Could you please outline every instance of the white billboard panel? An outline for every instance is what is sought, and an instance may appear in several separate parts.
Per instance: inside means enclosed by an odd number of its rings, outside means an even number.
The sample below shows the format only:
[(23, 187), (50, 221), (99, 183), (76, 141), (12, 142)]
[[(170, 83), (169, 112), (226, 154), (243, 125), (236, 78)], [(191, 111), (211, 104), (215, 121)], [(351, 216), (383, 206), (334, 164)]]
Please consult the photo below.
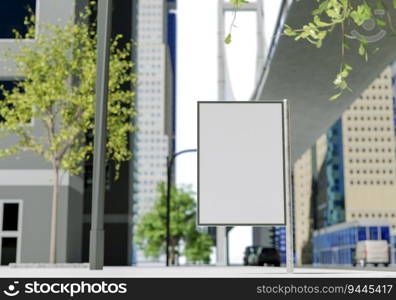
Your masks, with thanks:
[(215, 226), (230, 225), (286, 225), (286, 207), (288, 176), (287, 166), (288, 150), (286, 101), (256, 102), (213, 102), (198, 102), (198, 224)]

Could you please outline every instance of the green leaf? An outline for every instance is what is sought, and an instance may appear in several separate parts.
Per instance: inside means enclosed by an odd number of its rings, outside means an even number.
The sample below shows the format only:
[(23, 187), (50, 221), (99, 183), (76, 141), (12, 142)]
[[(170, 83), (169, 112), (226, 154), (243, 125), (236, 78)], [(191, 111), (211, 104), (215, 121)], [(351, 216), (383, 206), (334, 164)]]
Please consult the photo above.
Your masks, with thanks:
[(312, 11), (312, 15), (319, 15), (323, 13), (327, 8), (329, 4), (328, 5), (328, 1), (324, 1), (322, 2), (321, 2), (318, 8)]
[(379, 19), (374, 20), (376, 21), (377, 25), (382, 26), (380, 27), (384, 27), (388, 24), (384, 21)]
[(298, 33), (294, 31), (289, 25), (285, 24), (284, 33), (285, 35), (290, 36), (296, 36), (297, 34)]
[(232, 41), (231, 37), (231, 33), (230, 33), (228, 34), (227, 34), (226, 38), (224, 40), (225, 44), (230, 44)]
[(237, 8), (239, 8), (244, 4), (249, 2), (245, 0), (230, 0), (230, 3)]
[(368, 20), (373, 16), (371, 7), (369, 6), (367, 2), (365, 2), (361, 5), (358, 5), (356, 9), (352, 11), (350, 15), (351, 17), (358, 26), (364, 25), (363, 24), (364, 22)]
[(319, 16), (315, 15), (314, 17), (314, 21), (317, 26), (320, 27), (328, 27), (332, 25), (332, 23), (324, 22), (321, 20)]
[(382, 0), (377, 0), (376, 3), (376, 9), (380, 10), (384, 10), (385, 8), (382, 2)]
[(341, 91), (340, 93), (338, 93), (330, 97), (329, 100), (332, 101), (336, 100), (342, 95)]
[(360, 43), (358, 51), (359, 55), (364, 56), (366, 52), (366, 50), (363, 44), (364, 43)]

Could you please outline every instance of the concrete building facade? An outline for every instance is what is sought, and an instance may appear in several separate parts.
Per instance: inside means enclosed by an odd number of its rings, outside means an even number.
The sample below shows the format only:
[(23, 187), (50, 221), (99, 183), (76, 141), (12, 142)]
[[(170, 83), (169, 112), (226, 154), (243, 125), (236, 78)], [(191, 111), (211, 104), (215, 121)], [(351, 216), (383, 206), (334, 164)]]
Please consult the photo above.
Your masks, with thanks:
[(396, 162), (393, 100), (392, 77), (391, 67), (387, 67), (369, 86), (355, 102), (344, 112), (342, 116), (296, 163), (294, 167), (295, 223), (295, 232), (297, 261), (300, 265), (303, 261), (304, 246), (312, 237), (312, 231), (346, 222), (362, 220), (385, 222), (389, 225), (391, 235), (396, 235), (396, 202), (394, 196), (396, 192), (396, 179), (395, 174)]
[[(51, 212), (52, 204), (52, 172), (50, 163), (28, 151), (17, 156), (0, 159), (0, 264), (5, 265), (12, 263), (45, 263), (49, 261)], [(86, 162), (83, 174), (79, 176), (71, 176), (65, 173), (61, 176), (57, 231), (57, 246), (56, 261), (60, 263), (69, 262), (87, 262), (89, 255), (89, 236), (91, 217), (92, 159)], [(93, 14), (90, 21), (95, 21), (96, 13), (96, 4), (87, 0), (2, 0), (0, 4), (0, 17), (1, 21), (0, 32), (0, 83), (7, 89), (12, 89), (16, 81), (23, 80), (23, 74), (17, 74), (13, 61), (4, 59), (4, 51), (18, 51), (12, 32), (14, 28), (24, 32), (24, 19), (28, 14), (27, 6), (31, 8), (36, 18), (36, 34), (46, 34), (40, 30), (44, 24), (58, 24), (62, 26), (78, 20), (80, 12), (91, 2)], [(132, 186), (130, 182), (130, 166), (128, 162), (121, 166), (120, 179), (114, 180), (114, 166), (110, 162), (107, 170), (104, 225), (105, 233), (105, 265), (127, 265), (131, 263)], [(113, 1), (113, 14), (112, 35), (122, 34), (121, 46), (132, 39), (134, 34), (133, 28), (134, 16), (136, 12), (133, 0)], [(44, 127), (39, 121), (33, 119), (31, 123), (34, 135), (41, 136), (45, 133)], [(15, 143), (15, 136), (8, 139), (2, 138), (0, 147), (5, 148)], [(22, 41), (27, 44), (34, 44), (35, 39)]]
[(325, 163), (327, 151), (327, 133), (320, 137), (312, 148), (306, 151), (300, 159), (294, 164), (293, 171), (294, 184), (293, 185), (294, 205), (295, 219), (294, 217), (295, 239), (295, 248), (296, 262), (301, 265), (311, 263), (312, 245), (311, 241), (314, 228), (317, 228), (324, 218), (324, 210), (327, 201), (326, 190), (327, 186), (323, 179), (326, 177), (325, 168)]
[(387, 219), (393, 231), (396, 231), (396, 203), (395, 199), (396, 191), (396, 163), (393, 103), (392, 76), (390, 66), (378, 77), (349, 108), (342, 116), (343, 130), (343, 146), (345, 170), (345, 221), (352, 221), (363, 218), (368, 219)]
[[(52, 202), (52, 173), (50, 164), (31, 153), (23, 153), (17, 156), (0, 159), (0, 219), (1, 225), (0, 238), (0, 264), (4, 265), (14, 262), (48, 262), (49, 257), (50, 231), (50, 222)], [(65, 25), (69, 20), (73, 20), (85, 1), (78, 1), (62, 0), (23, 0), (19, 1), (5, 0), (0, 2), (0, 17), (2, 21), (0, 28), (0, 56), (2, 60), (0, 64), (0, 80), (4, 87), (12, 88), (14, 81), (23, 80), (23, 74), (17, 74), (13, 61), (4, 59), (4, 50), (17, 51), (17, 44), (13, 38), (12, 29), (24, 30), (23, 20), (28, 14), (27, 6), (31, 8), (36, 18), (36, 34), (40, 34), (40, 30), (43, 24), (56, 24)], [(83, 177), (63, 174), (61, 178), (60, 197), (58, 212), (57, 241), (57, 251), (56, 256), (58, 262), (80, 262), (81, 260), (83, 193)], [(33, 119), (28, 126), (32, 126), (34, 134), (43, 135), (44, 131), (43, 125)], [(15, 137), (2, 138), (0, 148), (5, 148), (15, 143)], [(34, 44), (34, 39), (22, 42), (28, 44)]]
[(293, 169), (294, 179), (294, 205), (295, 215), (294, 219), (295, 229), (295, 250), (296, 260), (298, 263), (302, 262), (303, 250), (306, 245), (309, 241), (311, 226), (310, 221), (312, 193), (312, 182), (313, 178), (312, 171), (312, 151), (308, 150), (295, 164)]

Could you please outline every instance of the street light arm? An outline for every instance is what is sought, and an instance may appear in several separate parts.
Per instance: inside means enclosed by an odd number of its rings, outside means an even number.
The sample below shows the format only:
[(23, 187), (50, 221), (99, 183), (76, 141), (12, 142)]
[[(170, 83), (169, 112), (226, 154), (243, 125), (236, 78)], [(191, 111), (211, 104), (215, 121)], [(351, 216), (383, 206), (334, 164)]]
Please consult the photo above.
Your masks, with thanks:
[(176, 157), (182, 154), (187, 153), (197, 152), (197, 149), (185, 149), (187, 150), (178, 151), (180, 152), (173, 153), (168, 162), (168, 167), (172, 167), (175, 159)]
[(167, 160), (167, 185), (166, 206), (166, 211), (167, 215), (166, 220), (166, 265), (169, 266), (169, 257), (170, 237), (170, 201), (171, 193), (172, 169), (174, 161), (176, 157), (182, 154), (187, 153), (197, 152), (197, 149), (187, 149), (172, 154)]

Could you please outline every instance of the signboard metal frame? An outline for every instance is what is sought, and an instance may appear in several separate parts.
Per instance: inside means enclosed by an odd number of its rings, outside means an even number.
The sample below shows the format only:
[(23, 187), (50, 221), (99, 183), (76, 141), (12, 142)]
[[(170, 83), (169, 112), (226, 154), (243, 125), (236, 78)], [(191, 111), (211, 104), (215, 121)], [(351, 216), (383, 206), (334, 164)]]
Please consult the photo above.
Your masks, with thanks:
[[(197, 222), (198, 226), (255, 226), (259, 227), (272, 226), (286, 226), (286, 258), (287, 270), (289, 273), (293, 272), (293, 266), (294, 262), (293, 255), (293, 251), (294, 247), (293, 242), (293, 217), (291, 191), (291, 174), (290, 151), (290, 138), (289, 115), (288, 103), (286, 99), (279, 101), (198, 101), (197, 106), (198, 120), (198, 134), (197, 139), (198, 153), (197, 168), (198, 172), (197, 191)], [(283, 154), (283, 187), (284, 191), (283, 195), (284, 211), (284, 222), (275, 224), (259, 223), (226, 224), (222, 223), (203, 223), (200, 219), (200, 140), (200, 106), (204, 104), (225, 104), (232, 105), (247, 104), (254, 105), (277, 104), (281, 105), (282, 109), (282, 134), (283, 148), (282, 146)]]

